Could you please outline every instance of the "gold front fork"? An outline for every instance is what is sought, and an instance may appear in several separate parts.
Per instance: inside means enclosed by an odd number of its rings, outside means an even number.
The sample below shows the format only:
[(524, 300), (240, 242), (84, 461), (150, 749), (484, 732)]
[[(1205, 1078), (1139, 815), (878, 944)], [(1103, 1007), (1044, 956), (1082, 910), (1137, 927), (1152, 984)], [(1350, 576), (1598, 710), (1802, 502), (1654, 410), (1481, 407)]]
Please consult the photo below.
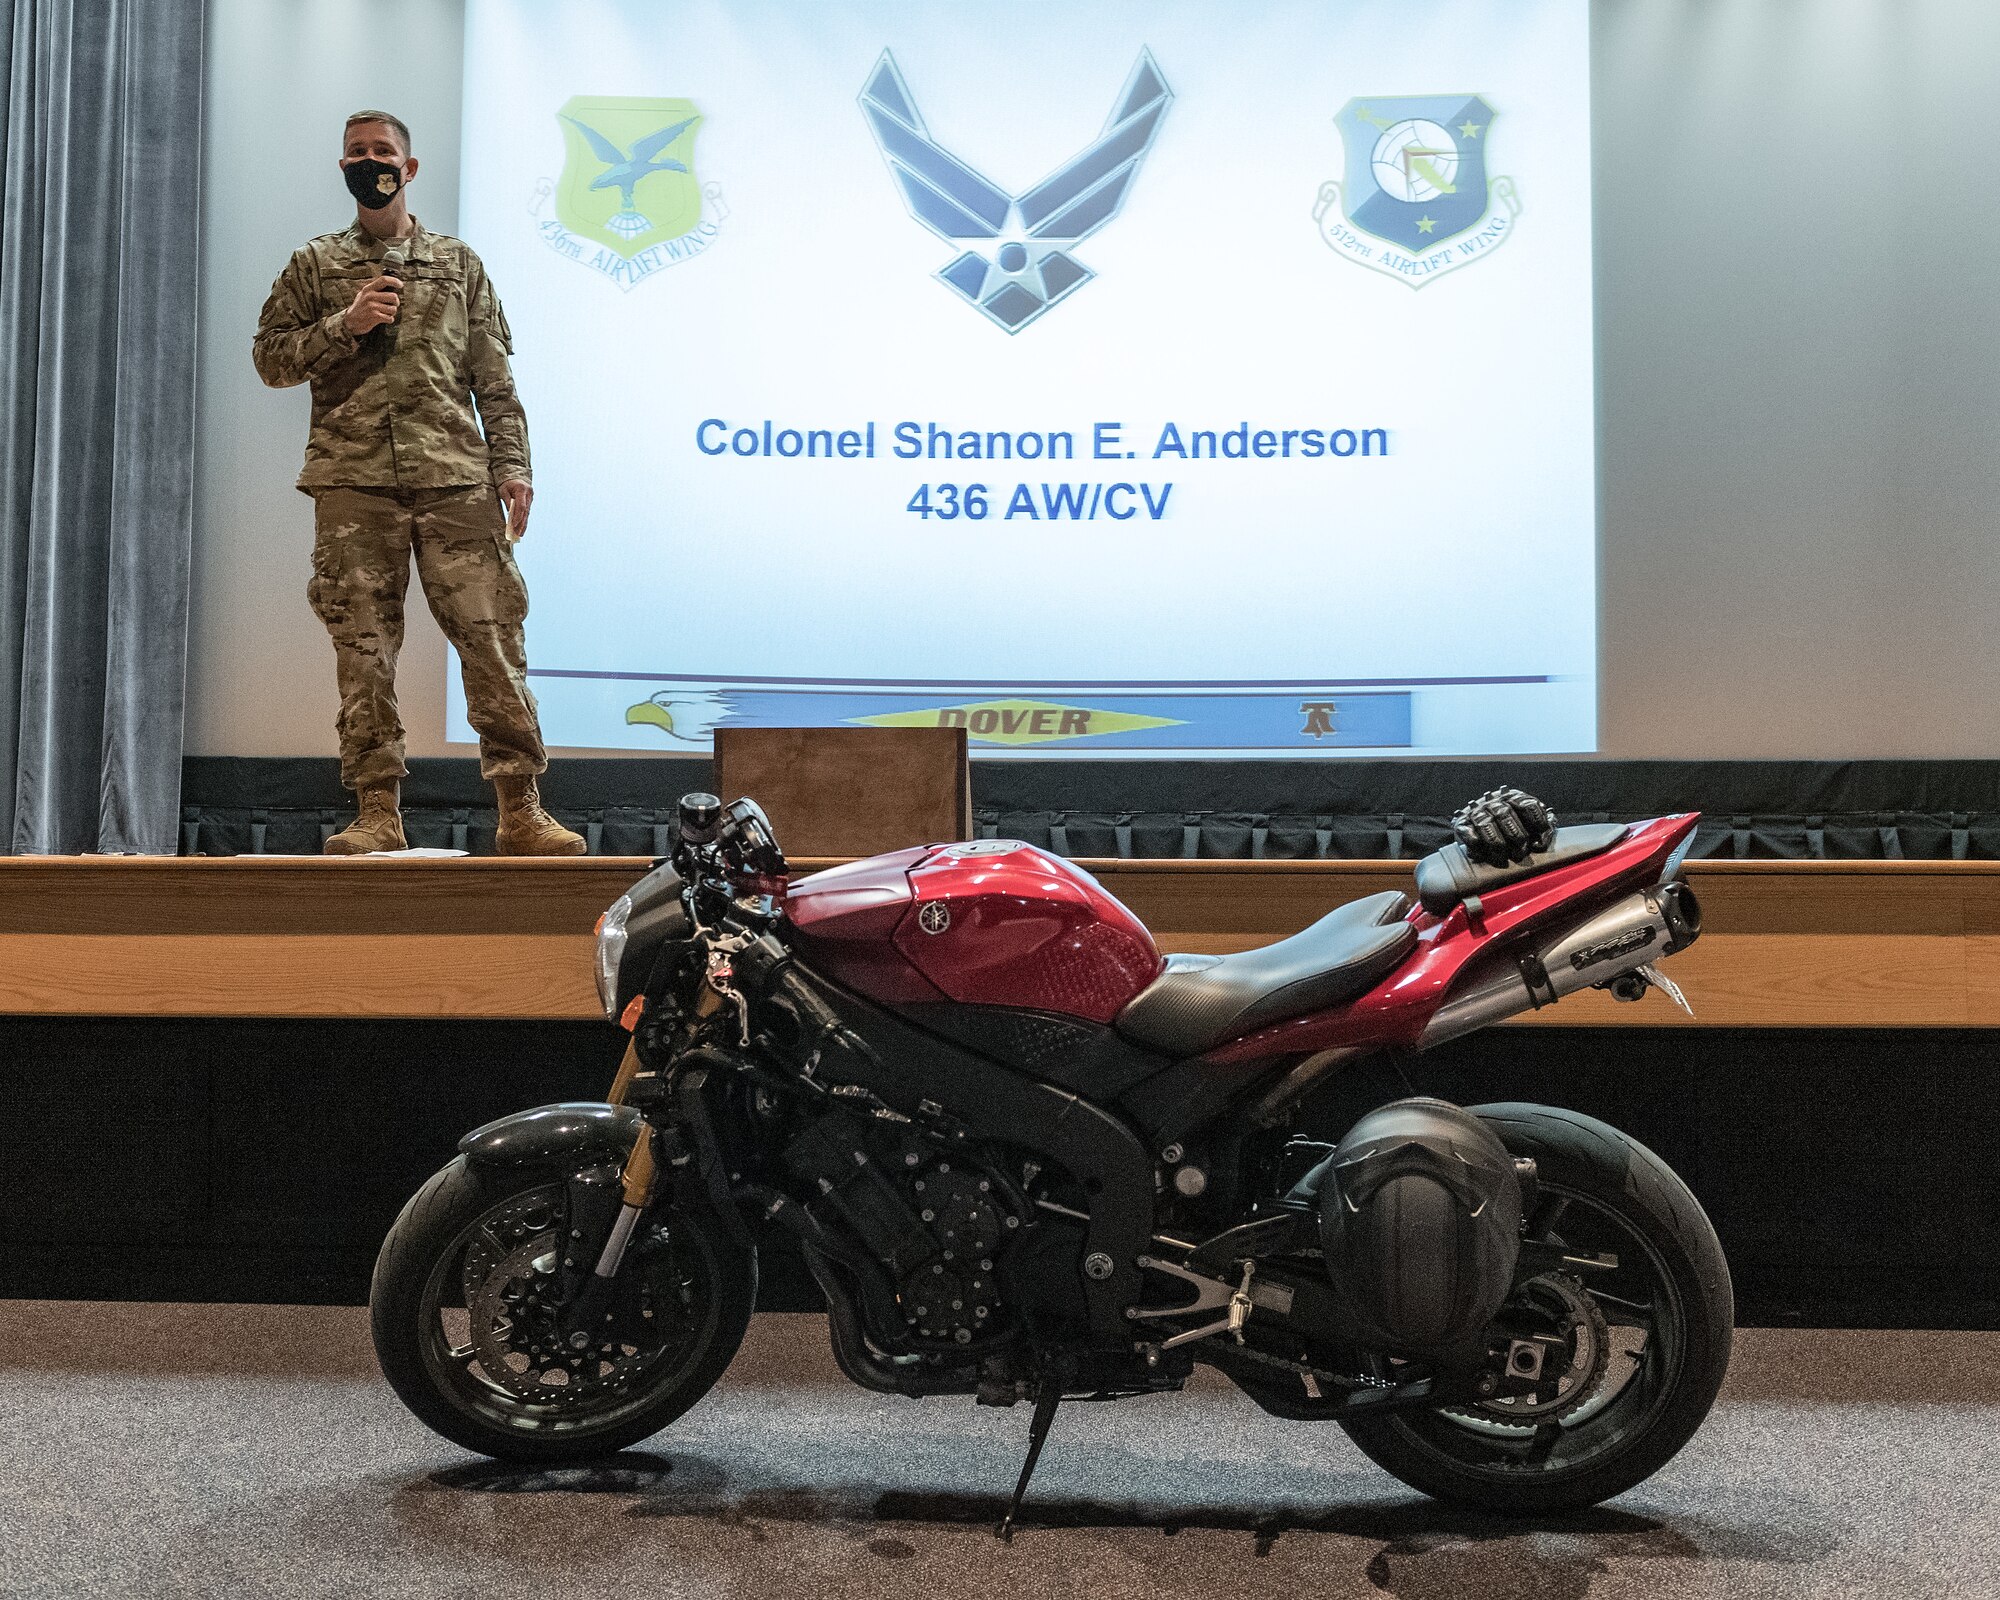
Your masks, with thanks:
[[(642, 1005), (636, 998), (626, 1013), (625, 1024), (630, 1037), (607, 1098), (609, 1105), (624, 1105), (632, 1084), (641, 1070), (636, 1044), (636, 1031)], [(696, 997), (692, 1010), (698, 1019), (705, 1019), (720, 1009), (723, 1001), (710, 986), (703, 984)]]
[(629, 1040), (607, 1098), (608, 1104), (621, 1107), (625, 1102), (632, 1084), (640, 1069), (640, 1063), (635, 1040)]
[[(622, 1184), (626, 1212), (598, 1269), (605, 1277), (614, 1271), (632, 1222), (649, 1197), (656, 1176), (651, 1124), (643, 1124), (623, 1169)], [(634, 1031), (628, 1042), (606, 1099), (613, 1106), (625, 1105), (632, 1085), (642, 1069)], [(692, 1006), (697, 1018), (706, 1018), (719, 1010), (724, 1002), (711, 986), (703, 983)], [(639, 1016), (630, 1015), (630, 1025), (635, 1031)]]
[[(649, 1196), (655, 1173), (651, 1124), (642, 1121), (640, 1130), (623, 1170), (624, 1201), (627, 1208), (641, 1208)], [(640, 1071), (640, 1060), (635, 1039), (629, 1040), (607, 1098), (609, 1105), (624, 1106), (632, 1084)]]
[(624, 1168), (622, 1180), (625, 1206), (636, 1209), (643, 1206), (649, 1197), (655, 1177), (655, 1160), (653, 1151), (652, 1128), (650, 1124), (643, 1124)]
[[(635, 1142), (624, 1165), (621, 1180), (623, 1202), (594, 1270), (595, 1277), (608, 1283), (618, 1271), (639, 1218), (650, 1199), (656, 1175), (652, 1125), (642, 1118)], [(629, 1045), (612, 1092), (611, 1103), (619, 1105), (636, 1069), (637, 1052)]]

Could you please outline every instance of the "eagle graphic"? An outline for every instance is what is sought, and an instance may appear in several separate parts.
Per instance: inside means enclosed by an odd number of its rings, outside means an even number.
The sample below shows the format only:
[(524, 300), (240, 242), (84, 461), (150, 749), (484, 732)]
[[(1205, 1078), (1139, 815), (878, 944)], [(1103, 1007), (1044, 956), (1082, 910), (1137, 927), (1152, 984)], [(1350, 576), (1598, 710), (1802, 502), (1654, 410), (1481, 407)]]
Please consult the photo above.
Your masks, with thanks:
[(591, 191), (617, 187), (621, 195), (622, 209), (607, 225), (622, 234), (635, 235), (650, 228), (652, 223), (635, 209), (634, 189), (645, 177), (662, 172), (688, 172), (686, 164), (659, 154), (699, 118), (689, 117), (637, 140), (627, 152), (612, 140), (576, 118), (562, 115), (562, 119), (575, 126), (607, 170), (589, 184)]
[(669, 689), (658, 692), (648, 699), (628, 707), (625, 715), (626, 725), (652, 725), (676, 740), (691, 743), (707, 743), (716, 726), (736, 713), (728, 695), (704, 690)]

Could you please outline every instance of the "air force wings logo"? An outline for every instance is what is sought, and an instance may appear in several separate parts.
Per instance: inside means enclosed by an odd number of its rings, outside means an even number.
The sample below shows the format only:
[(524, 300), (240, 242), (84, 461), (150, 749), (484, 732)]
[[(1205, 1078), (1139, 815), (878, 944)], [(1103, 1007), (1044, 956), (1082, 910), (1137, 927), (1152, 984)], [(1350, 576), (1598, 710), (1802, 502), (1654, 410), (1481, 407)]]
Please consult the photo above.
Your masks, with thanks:
[(1095, 275), (1070, 250), (1117, 215), (1173, 97), (1149, 52), (1143, 50), (1099, 139), (1020, 197), (1010, 196), (932, 140), (890, 53), (885, 50), (861, 93), (860, 104), (913, 218), (949, 243), (969, 247), (935, 275), (1009, 333), (1016, 333)]
[(1322, 183), (1312, 215), (1326, 243), (1352, 260), (1420, 287), (1441, 274), (1476, 260), (1506, 239), (1521, 209), (1512, 178), (1488, 178), (1487, 145), (1494, 117), (1492, 107), (1475, 95), (1383, 97), (1351, 100), (1335, 119), (1346, 149), (1345, 180)]

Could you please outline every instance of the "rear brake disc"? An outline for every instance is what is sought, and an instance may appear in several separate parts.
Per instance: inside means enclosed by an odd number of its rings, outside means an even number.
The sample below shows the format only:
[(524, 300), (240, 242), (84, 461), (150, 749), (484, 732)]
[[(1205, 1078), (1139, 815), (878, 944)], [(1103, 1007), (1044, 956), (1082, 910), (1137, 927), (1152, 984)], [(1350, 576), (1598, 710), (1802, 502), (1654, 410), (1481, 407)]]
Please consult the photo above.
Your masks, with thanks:
[(1532, 1427), (1569, 1418), (1594, 1398), (1606, 1376), (1613, 1351), (1608, 1322), (1596, 1301), (1575, 1276), (1549, 1273), (1522, 1286), (1528, 1299), (1550, 1322), (1550, 1331), (1560, 1336), (1570, 1357), (1567, 1368), (1557, 1377), (1556, 1393), (1546, 1398), (1532, 1394), (1501, 1397), (1468, 1405), (1444, 1408), (1448, 1415), (1477, 1423), (1506, 1422)]

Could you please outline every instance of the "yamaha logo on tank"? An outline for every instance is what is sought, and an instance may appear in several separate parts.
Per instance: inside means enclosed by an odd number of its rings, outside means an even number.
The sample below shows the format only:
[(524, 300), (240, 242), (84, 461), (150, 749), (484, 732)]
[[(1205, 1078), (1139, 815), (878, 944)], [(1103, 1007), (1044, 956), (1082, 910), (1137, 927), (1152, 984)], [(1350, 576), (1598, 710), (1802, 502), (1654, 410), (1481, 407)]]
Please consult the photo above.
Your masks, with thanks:
[(923, 905), (918, 916), (919, 925), (925, 933), (934, 935), (941, 934), (949, 929), (951, 922), (951, 913), (948, 905), (941, 901), (932, 901)]

